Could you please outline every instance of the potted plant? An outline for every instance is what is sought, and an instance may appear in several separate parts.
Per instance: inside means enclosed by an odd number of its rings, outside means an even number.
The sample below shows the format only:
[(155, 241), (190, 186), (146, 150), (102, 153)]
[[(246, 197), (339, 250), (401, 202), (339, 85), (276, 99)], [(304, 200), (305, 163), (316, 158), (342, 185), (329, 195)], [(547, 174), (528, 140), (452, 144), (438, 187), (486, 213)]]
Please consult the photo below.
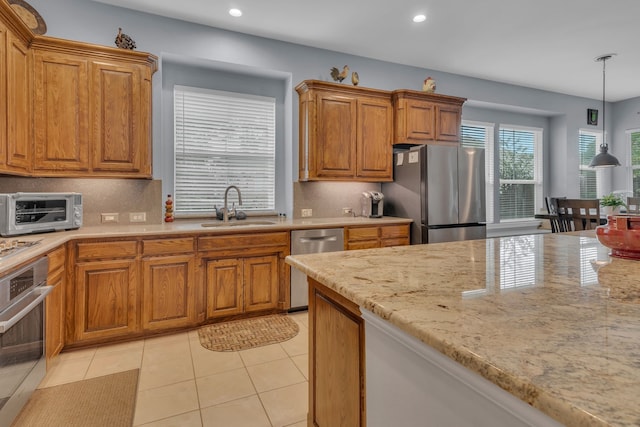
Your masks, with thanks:
[(612, 193), (604, 196), (600, 199), (600, 204), (603, 209), (603, 213), (608, 216), (609, 215), (617, 214), (622, 206), (626, 207), (626, 204), (621, 196)]

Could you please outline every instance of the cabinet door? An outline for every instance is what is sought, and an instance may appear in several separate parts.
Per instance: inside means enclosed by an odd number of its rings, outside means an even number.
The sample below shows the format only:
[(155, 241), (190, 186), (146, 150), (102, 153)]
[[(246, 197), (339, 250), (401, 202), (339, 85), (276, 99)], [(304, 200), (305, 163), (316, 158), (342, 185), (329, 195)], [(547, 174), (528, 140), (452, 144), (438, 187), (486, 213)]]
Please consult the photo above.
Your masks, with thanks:
[(6, 160), (7, 130), (7, 59), (7, 36), (8, 30), (0, 21), (0, 169), (5, 169)]
[(237, 259), (222, 259), (220, 260), (210, 260), (206, 262), (206, 276), (205, 280), (207, 304), (207, 318), (213, 318), (243, 313), (243, 286), (242, 261)]
[(356, 112), (357, 104), (354, 98), (319, 92), (316, 99), (316, 119), (317, 143), (315, 155), (317, 176), (329, 178), (353, 178), (356, 173), (356, 148), (355, 144), (356, 138)]
[(94, 171), (111, 172), (136, 173), (140, 172), (142, 164), (139, 143), (147, 128), (141, 117), (141, 106), (147, 99), (141, 100), (141, 77), (140, 68), (110, 63), (92, 62), (92, 96), (93, 132), (92, 136), (93, 150), (93, 162), (92, 166)]
[(435, 115), (435, 105), (429, 102), (413, 100), (408, 100), (405, 107), (406, 121), (406, 138), (409, 140), (422, 141), (426, 141), (435, 139), (435, 131), (434, 127)]
[(278, 271), (279, 259), (277, 255), (272, 255), (268, 256), (247, 258), (243, 260), (244, 292), (244, 305), (245, 312), (250, 312), (268, 309), (276, 308), (278, 301), (278, 290), (279, 276)]
[(11, 170), (26, 172), (30, 171), (31, 135), (31, 99), (30, 84), (31, 78), (30, 55), (27, 45), (8, 31), (7, 36), (7, 140), (6, 166)]
[(156, 257), (143, 260), (143, 292), (141, 296), (143, 305), (142, 314), (142, 326), (144, 330), (156, 330), (188, 326), (194, 323), (196, 318), (195, 305), (195, 267), (193, 255), (175, 255), (177, 256)]
[(82, 57), (64, 54), (38, 51), (34, 55), (35, 88), (34, 103), (35, 154), (34, 171), (49, 174), (64, 174), (69, 171), (89, 171), (89, 108), (88, 61)]
[(64, 345), (64, 291), (65, 275), (64, 270), (61, 270), (49, 277), (46, 283), (54, 288), (46, 298), (46, 316), (45, 320), (46, 324), (46, 356), (47, 360), (60, 353)]
[(137, 316), (138, 311), (137, 290), (138, 285), (136, 260), (123, 260), (121, 261), (103, 261), (77, 264), (75, 278), (76, 293), (75, 304), (75, 340), (83, 340), (122, 336), (138, 331)]
[(461, 107), (457, 106), (452, 106), (443, 105), (437, 106), (436, 117), (436, 138), (438, 141), (459, 142), (460, 140), (461, 112)]
[(393, 113), (391, 101), (372, 98), (359, 98), (357, 102), (358, 131), (356, 144), (357, 162), (357, 177), (364, 178), (377, 178), (381, 181), (386, 180), (392, 180), (392, 147)]
[(320, 427), (332, 427), (336, 426), (351, 427), (365, 425), (364, 400), (364, 328), (362, 319), (352, 312), (358, 308), (348, 308), (340, 304), (339, 300), (321, 290), (322, 286), (311, 279), (311, 296), (309, 309), (310, 325), (310, 370), (313, 374), (310, 380), (310, 397), (309, 410), (311, 419), (309, 424)]

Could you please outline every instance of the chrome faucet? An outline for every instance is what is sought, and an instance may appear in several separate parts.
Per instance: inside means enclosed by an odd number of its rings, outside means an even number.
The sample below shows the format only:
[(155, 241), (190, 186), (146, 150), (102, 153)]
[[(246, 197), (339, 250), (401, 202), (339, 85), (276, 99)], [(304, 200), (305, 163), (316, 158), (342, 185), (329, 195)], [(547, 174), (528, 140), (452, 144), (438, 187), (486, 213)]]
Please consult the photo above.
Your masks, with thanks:
[[(230, 185), (232, 186), (228, 186), (225, 190), (224, 197), (223, 222), (228, 222), (230, 215), (229, 216), (228, 201), (228, 193), (230, 189), (234, 189), (238, 192), (239, 205), (242, 205), (242, 200), (241, 193), (239, 189), (239, 188), (234, 185)], [(231, 217), (235, 216), (235, 207), (231, 216)]]

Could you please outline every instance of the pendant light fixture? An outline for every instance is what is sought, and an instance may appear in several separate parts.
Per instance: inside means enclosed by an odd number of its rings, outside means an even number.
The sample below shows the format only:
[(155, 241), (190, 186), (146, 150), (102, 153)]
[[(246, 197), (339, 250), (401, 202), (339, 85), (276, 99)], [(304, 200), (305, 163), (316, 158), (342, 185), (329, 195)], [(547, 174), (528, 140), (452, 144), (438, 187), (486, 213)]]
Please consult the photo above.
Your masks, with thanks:
[(618, 159), (614, 156), (608, 153), (608, 144), (606, 143), (605, 122), (605, 75), (606, 61), (612, 58), (616, 53), (612, 53), (610, 54), (606, 54), (595, 58), (595, 61), (602, 62), (603, 64), (603, 74), (602, 119), (602, 132), (603, 130), (602, 143), (600, 146), (600, 153), (593, 158), (589, 166), (594, 168), (599, 167), (609, 167), (620, 166)]

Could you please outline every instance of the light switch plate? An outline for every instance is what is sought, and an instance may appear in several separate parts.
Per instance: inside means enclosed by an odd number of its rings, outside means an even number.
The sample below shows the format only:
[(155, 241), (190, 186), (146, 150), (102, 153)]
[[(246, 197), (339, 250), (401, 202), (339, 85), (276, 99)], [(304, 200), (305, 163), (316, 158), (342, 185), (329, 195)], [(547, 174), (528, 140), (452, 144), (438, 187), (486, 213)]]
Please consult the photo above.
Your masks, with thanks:
[(301, 209), (301, 216), (304, 217), (311, 217), (312, 215), (312, 209)]

